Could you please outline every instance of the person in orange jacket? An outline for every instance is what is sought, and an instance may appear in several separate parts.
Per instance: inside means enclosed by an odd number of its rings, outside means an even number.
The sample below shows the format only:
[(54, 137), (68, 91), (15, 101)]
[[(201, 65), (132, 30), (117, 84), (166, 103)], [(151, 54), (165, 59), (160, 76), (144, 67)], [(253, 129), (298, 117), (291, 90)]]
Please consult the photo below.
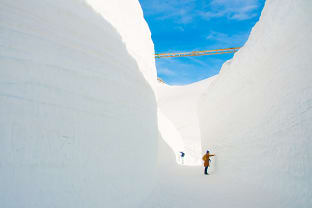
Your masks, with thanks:
[(205, 155), (204, 155), (202, 159), (204, 160), (205, 173), (204, 171), (205, 175), (208, 175), (208, 168), (210, 165), (210, 160), (211, 162), (210, 158), (211, 156), (215, 156), (215, 154), (209, 154), (209, 150), (208, 149)]

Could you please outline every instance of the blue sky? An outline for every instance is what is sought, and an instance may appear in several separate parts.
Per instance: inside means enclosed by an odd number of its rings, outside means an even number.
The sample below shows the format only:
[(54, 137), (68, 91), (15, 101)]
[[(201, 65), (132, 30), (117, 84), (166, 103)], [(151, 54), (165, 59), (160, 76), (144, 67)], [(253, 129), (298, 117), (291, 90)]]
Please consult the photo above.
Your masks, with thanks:
[[(259, 18), (265, 2), (265, 0), (139, 0), (143, 9), (145, 18), (149, 25), (155, 47), (155, 51), (159, 53), (166, 52), (178, 52), (198, 50), (202, 50), (217, 49), (242, 46), (247, 41), (250, 31)], [(173, 85), (184, 85), (210, 77), (218, 73), (223, 63), (228, 59), (232, 58), (233, 54), (221, 54), (223, 55), (175, 58), (167, 58), (157, 59), (156, 62), (158, 76), (163, 79), (166, 83)]]

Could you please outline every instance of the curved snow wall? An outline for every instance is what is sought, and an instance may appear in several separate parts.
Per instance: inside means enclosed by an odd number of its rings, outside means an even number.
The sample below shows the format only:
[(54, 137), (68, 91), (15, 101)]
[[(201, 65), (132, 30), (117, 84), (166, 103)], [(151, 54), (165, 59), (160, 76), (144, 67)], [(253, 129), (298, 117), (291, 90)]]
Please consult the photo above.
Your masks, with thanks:
[[(175, 154), (179, 164), (188, 165), (201, 165), (202, 157), (201, 138), (198, 117), (198, 104), (201, 94), (214, 79), (214, 77), (185, 86), (170, 86), (160, 82), (157, 86), (156, 91), (158, 99), (158, 108), (159, 113), (158, 118), (158, 124), (161, 136), (171, 148)], [(185, 156), (182, 163), (181, 155), (181, 151), (185, 153)]]
[[(312, 153), (312, 72), (311, 68), (312, 40), (312, 26), (311, 22), (312, 14), (312, 2), (304, 0), (293, 1), (289, 0), (268, 0), (262, 13), (260, 20), (253, 29), (245, 46), (236, 54), (232, 60), (224, 65), (220, 73), (202, 97), (199, 110), (203, 149), (209, 149), (217, 155), (215, 159), (215, 174), (222, 175), (250, 184), (254, 190), (262, 190), (262, 202), (269, 206), (271, 201), (265, 196), (269, 195), (276, 200), (279, 207), (312, 207), (312, 179)], [(241, 183), (240, 189), (244, 189)]]
[[(156, 103), (153, 92), (137, 63), (151, 62), (148, 58), (139, 60), (127, 51), (134, 43), (125, 41), (116, 29), (105, 20), (105, 13), (96, 12), (85, 1), (67, 0), (46, 0), (42, 1), (2, 0), (0, 4), (0, 130), (0, 195), (1, 207), (83, 207), (136, 207), (152, 187), (153, 174), (156, 163), (157, 141), (158, 137)], [(126, 7), (111, 7), (117, 15), (129, 14), (124, 9), (133, 9), (140, 10), (136, 1), (118, 2), (132, 6)], [(131, 30), (146, 31), (145, 35), (149, 34), (148, 27), (132, 24)], [(135, 18), (143, 22), (143, 16), (139, 14)], [(140, 55), (144, 49), (135, 51)], [(152, 47), (150, 39), (146, 44)], [(148, 54), (153, 51), (144, 51)], [(104, 1), (110, 6), (109, 1)], [(133, 37), (130, 41), (136, 41)]]
[(140, 5), (139, 0), (84, 0), (97, 12), (104, 16), (107, 21), (118, 31), (130, 55), (134, 57), (138, 65), (140, 70), (143, 74), (145, 78), (153, 88), (155, 86), (157, 79), (157, 74), (155, 62), (154, 51), (154, 45), (151, 38), (151, 33), (147, 24), (143, 16), (143, 12)]

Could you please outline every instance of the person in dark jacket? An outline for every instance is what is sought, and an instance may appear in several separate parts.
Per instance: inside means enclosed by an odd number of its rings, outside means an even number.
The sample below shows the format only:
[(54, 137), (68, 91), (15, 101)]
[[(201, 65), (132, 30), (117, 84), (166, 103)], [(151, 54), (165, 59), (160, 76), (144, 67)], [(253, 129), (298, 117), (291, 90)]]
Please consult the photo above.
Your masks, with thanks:
[(181, 162), (182, 166), (184, 163), (184, 159), (185, 153), (184, 152), (180, 152), (181, 154)]
[(208, 168), (210, 165), (210, 160), (211, 162), (210, 158), (211, 156), (215, 156), (215, 154), (209, 154), (209, 150), (208, 149), (205, 155), (204, 155), (202, 159), (204, 160), (205, 173), (204, 171), (205, 175), (208, 175)]

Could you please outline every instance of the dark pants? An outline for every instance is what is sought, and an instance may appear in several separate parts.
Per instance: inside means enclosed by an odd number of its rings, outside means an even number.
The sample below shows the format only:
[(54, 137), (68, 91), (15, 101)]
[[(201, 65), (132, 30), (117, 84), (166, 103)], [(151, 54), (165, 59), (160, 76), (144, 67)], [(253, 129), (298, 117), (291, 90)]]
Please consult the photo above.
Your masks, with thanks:
[(205, 173), (207, 176), (208, 172), (208, 167), (209, 166), (205, 167)]

